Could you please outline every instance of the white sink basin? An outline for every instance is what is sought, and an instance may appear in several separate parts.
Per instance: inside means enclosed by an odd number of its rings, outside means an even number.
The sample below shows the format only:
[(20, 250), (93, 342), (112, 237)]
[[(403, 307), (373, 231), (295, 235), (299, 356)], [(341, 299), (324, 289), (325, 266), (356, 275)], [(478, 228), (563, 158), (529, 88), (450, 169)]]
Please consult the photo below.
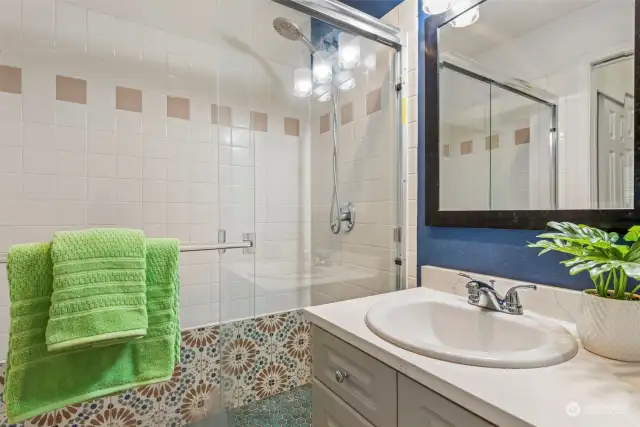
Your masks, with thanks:
[(550, 366), (568, 361), (576, 355), (578, 348), (576, 340), (565, 328), (551, 320), (530, 314), (514, 315), (485, 310), (468, 304), (465, 300), (452, 295), (430, 291), (423, 299), (374, 305), (366, 315), (366, 323), (370, 330), (383, 339), (401, 348), (429, 357), (461, 364), (498, 368), (534, 368)]

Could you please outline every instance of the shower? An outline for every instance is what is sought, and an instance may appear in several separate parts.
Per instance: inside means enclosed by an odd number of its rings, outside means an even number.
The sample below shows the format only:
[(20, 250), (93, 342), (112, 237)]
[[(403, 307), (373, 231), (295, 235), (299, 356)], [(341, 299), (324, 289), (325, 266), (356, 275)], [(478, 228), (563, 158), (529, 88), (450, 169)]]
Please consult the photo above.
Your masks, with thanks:
[(304, 43), (310, 51), (311, 54), (315, 53), (316, 50), (310, 40), (305, 36), (301, 30), (298, 25), (287, 19), (282, 17), (278, 17), (273, 20), (273, 27), (278, 34), (287, 39), (293, 41), (300, 41)]
[[(339, 89), (336, 87), (332, 87), (331, 92), (333, 111), (332, 115), (333, 119), (332, 133), (333, 139), (333, 187), (329, 220), (330, 229), (332, 233), (336, 235), (340, 233), (343, 227), (343, 222), (345, 222), (345, 231), (351, 231), (355, 224), (355, 210), (351, 202), (340, 205), (338, 175), (338, 128), (339, 124), (337, 115), (339, 103)], [(273, 20), (273, 27), (278, 34), (287, 39), (293, 41), (299, 41), (306, 45), (312, 55), (317, 52), (311, 41), (305, 36), (300, 27), (288, 19), (282, 17), (278, 17)]]

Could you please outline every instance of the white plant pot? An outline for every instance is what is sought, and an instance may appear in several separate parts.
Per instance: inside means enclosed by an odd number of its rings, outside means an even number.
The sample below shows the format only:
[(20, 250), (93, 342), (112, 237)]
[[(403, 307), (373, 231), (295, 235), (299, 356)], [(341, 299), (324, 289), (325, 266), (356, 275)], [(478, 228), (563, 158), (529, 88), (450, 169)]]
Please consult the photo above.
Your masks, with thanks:
[(640, 301), (615, 300), (601, 297), (593, 293), (583, 292), (581, 308), (581, 314), (576, 323), (578, 334), (584, 347), (591, 352), (604, 357), (621, 361), (632, 362), (640, 362)]

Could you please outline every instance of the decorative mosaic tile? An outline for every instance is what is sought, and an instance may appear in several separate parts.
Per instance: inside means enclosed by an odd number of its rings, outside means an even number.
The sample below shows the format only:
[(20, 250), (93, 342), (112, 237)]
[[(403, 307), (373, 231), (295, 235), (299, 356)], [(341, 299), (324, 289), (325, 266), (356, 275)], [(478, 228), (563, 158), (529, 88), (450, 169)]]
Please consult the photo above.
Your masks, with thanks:
[[(310, 325), (304, 321), (301, 310), (182, 331), (181, 360), (169, 381), (128, 390), (105, 398), (70, 406), (35, 417), (15, 427), (148, 427), (155, 426), (179, 427), (196, 424), (200, 420), (210, 421), (213, 417), (226, 415), (221, 407), (234, 408), (260, 404), (263, 398), (273, 403), (265, 403), (258, 412), (264, 418), (266, 409), (272, 410), (280, 394), (311, 382)], [(8, 426), (3, 398), (5, 363), (0, 363), (0, 427)], [(238, 426), (277, 426), (282, 424), (234, 424)], [(304, 423), (306, 418), (304, 414), (297, 418)], [(285, 425), (310, 425), (302, 423)]]
[(224, 395), (223, 399), (226, 407), (233, 408), (275, 395), (310, 382), (311, 377), (310, 356), (310, 324), (304, 321), (301, 310), (239, 321), (229, 325), (223, 325), (221, 332), (221, 343), (220, 374), (223, 378), (222, 390)]
[(114, 407), (114, 405), (110, 405), (107, 409), (100, 413), (92, 420), (85, 424), (80, 425), (87, 425), (93, 427), (135, 427), (137, 426), (152, 427), (148, 420), (142, 420), (136, 419), (136, 415), (131, 409), (120, 407)]
[(180, 414), (182, 419), (183, 425), (188, 425), (213, 416), (219, 412), (221, 405), (221, 399), (218, 385), (212, 384), (208, 384), (201, 381), (198, 385), (189, 389), (184, 393), (180, 407)]
[[(117, 415), (119, 420), (129, 420), (131, 414), (134, 420), (140, 425), (151, 426), (150, 420), (153, 418), (159, 406), (157, 400), (141, 393), (145, 391), (148, 396), (149, 392), (146, 388), (139, 388), (127, 390), (111, 397), (111, 416), (114, 417)], [(112, 418), (114, 420), (117, 418)]]

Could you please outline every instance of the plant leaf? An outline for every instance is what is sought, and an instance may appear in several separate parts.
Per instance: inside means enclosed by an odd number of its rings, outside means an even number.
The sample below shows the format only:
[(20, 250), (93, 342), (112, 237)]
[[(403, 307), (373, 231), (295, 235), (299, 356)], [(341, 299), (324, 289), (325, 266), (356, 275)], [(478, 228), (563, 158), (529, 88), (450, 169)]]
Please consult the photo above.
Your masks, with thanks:
[(634, 242), (638, 241), (640, 238), (640, 226), (632, 226), (628, 231), (624, 238), (625, 241)]

